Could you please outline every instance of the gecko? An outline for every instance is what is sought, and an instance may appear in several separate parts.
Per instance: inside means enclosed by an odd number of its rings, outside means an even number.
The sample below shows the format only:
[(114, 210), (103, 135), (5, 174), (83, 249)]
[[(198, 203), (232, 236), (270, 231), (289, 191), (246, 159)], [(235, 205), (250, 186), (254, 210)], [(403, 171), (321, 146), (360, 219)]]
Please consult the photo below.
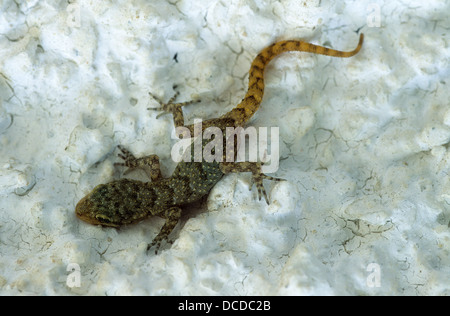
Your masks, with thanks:
[[(255, 183), (260, 201), (263, 196), (267, 204), (270, 204), (262, 180), (282, 181), (283, 179), (276, 178), (263, 174), (261, 168), (263, 163), (257, 162), (231, 162), (225, 159), (220, 162), (194, 161), (180, 161), (171, 176), (167, 178), (163, 177), (160, 170), (159, 156), (153, 155), (137, 158), (123, 146), (119, 145), (119, 156), (123, 161), (114, 165), (128, 167), (127, 172), (140, 167), (145, 170), (151, 181), (145, 182), (124, 178), (107, 183), (98, 185), (77, 203), (75, 210), (76, 216), (80, 219), (90, 224), (113, 227), (118, 227), (141, 221), (150, 216), (161, 216), (165, 221), (162, 228), (147, 247), (147, 251), (154, 246), (156, 255), (163, 241), (171, 242), (168, 237), (178, 223), (182, 213), (182, 206), (197, 201), (208, 194), (215, 184), (226, 174), (232, 173), (251, 172), (251, 179), (250, 190)], [(264, 75), (266, 67), (272, 59), (285, 52), (299, 51), (335, 57), (345, 58), (353, 56), (359, 52), (363, 43), (364, 35), (360, 34), (359, 43), (354, 50), (346, 52), (324, 47), (298, 40), (287, 40), (277, 42), (263, 49), (252, 62), (249, 72), (248, 87), (246, 94), (240, 103), (229, 112), (217, 118), (204, 121), (202, 125), (203, 130), (210, 126), (218, 127), (224, 134), (227, 127), (243, 127), (258, 109), (262, 101), (264, 93)], [(147, 109), (161, 111), (157, 118), (164, 114), (172, 114), (175, 127), (187, 127), (193, 136), (194, 124), (185, 125), (182, 108), (191, 104), (199, 102), (199, 100), (178, 103), (174, 102), (180, 93), (176, 92), (174, 96), (166, 103), (151, 93), (150, 94), (160, 105), (156, 108)], [(224, 151), (223, 156), (230, 154)]]

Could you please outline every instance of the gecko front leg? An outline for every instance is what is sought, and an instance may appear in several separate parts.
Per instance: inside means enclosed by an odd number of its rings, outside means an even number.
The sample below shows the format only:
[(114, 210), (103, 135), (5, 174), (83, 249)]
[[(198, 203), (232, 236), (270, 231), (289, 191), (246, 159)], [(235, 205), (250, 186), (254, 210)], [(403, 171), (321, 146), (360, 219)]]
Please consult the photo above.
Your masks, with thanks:
[(275, 181), (285, 181), (285, 179), (271, 177), (264, 174), (261, 172), (262, 163), (256, 162), (223, 162), (219, 164), (220, 169), (224, 174), (242, 172), (252, 172), (252, 178), (250, 186), (250, 191), (255, 183), (256, 187), (257, 187), (259, 200), (264, 196), (267, 204), (270, 204), (267, 194), (263, 185), (263, 179)]
[(132, 153), (122, 146), (118, 145), (119, 150), (123, 153), (117, 155), (125, 161), (122, 163), (115, 163), (114, 166), (122, 166), (129, 167), (124, 173), (125, 175), (134, 169), (139, 168), (143, 169), (147, 174), (148, 176), (153, 182), (162, 179), (162, 174), (161, 176), (159, 157), (156, 155), (150, 155), (140, 158), (136, 158)]

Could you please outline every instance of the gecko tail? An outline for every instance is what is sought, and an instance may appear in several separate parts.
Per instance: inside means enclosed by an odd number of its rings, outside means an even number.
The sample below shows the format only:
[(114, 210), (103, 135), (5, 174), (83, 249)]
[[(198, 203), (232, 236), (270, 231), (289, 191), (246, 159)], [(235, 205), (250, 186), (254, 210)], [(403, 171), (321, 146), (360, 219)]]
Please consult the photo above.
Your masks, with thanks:
[(261, 51), (253, 61), (249, 73), (249, 81), (247, 93), (241, 103), (235, 108), (223, 116), (223, 118), (232, 118), (236, 122), (236, 126), (242, 126), (249, 120), (258, 109), (264, 94), (264, 72), (265, 68), (272, 59), (285, 52), (294, 51), (307, 52), (341, 58), (347, 58), (353, 56), (359, 52), (363, 44), (364, 39), (364, 35), (360, 34), (359, 42), (357, 46), (354, 50), (346, 52), (332, 49), (297, 40), (290, 40), (277, 42), (267, 47)]

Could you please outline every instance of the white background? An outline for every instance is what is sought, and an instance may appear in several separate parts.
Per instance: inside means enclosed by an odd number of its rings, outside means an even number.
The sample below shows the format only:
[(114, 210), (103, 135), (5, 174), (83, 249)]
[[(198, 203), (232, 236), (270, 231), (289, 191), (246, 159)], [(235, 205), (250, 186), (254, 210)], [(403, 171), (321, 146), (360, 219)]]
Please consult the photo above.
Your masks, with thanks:
[[(450, 188), (449, 33), (449, 1), (300, 1), (296, 0), (114, 1), (18, 1), (3, 0), (0, 7), (0, 294), (50, 294), (281, 295), (316, 294), (373, 295), (449, 295)], [(166, 100), (173, 95), (172, 84), (179, 84), (180, 101), (201, 98), (202, 102), (186, 108), (186, 119), (218, 117), (233, 108), (245, 95), (249, 66), (259, 51), (277, 40), (299, 39), (341, 50), (352, 50), (358, 42), (358, 31), (365, 33), (365, 44), (359, 54), (347, 60), (302, 53), (283, 54), (266, 68), (266, 92), (261, 108), (249, 124), (256, 127), (280, 126), (280, 168), (273, 176), (285, 178), (287, 182), (265, 184), (272, 204), (258, 201), (256, 189), (249, 191), (249, 174), (228, 175), (215, 186), (207, 200), (187, 209), (179, 228), (174, 232), (175, 244), (163, 246), (158, 256), (144, 251), (164, 222), (156, 218), (118, 230), (91, 226), (76, 219), (74, 212), (75, 203), (96, 186), (122, 176), (112, 164), (118, 161), (116, 145), (121, 144), (138, 156), (157, 153), (162, 160), (164, 176), (169, 176), (175, 165), (170, 160), (172, 118), (145, 110), (156, 105), (147, 92), (151, 92)], [(79, 265), (80, 283), (66, 282), (72, 267)]]

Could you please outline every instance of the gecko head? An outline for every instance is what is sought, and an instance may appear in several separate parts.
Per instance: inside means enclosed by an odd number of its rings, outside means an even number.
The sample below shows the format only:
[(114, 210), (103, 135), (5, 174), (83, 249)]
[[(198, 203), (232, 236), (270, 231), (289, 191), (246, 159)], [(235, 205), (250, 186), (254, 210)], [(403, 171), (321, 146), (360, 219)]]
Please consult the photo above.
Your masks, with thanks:
[(79, 201), (75, 208), (75, 212), (78, 218), (90, 224), (97, 225), (116, 227), (137, 222), (145, 218), (149, 215), (147, 205), (142, 202), (153, 199), (152, 191), (148, 191), (140, 192), (143, 183), (134, 180), (122, 179), (121, 180), (113, 181), (109, 183), (97, 185), (91, 192)]
[(115, 219), (114, 212), (111, 212), (111, 209), (108, 204), (103, 202), (104, 200), (98, 198), (99, 192), (102, 188), (100, 185), (91, 192), (91, 193), (87, 195), (78, 202), (75, 209), (76, 216), (83, 221), (93, 225), (98, 225), (107, 226), (118, 227), (119, 225)]

